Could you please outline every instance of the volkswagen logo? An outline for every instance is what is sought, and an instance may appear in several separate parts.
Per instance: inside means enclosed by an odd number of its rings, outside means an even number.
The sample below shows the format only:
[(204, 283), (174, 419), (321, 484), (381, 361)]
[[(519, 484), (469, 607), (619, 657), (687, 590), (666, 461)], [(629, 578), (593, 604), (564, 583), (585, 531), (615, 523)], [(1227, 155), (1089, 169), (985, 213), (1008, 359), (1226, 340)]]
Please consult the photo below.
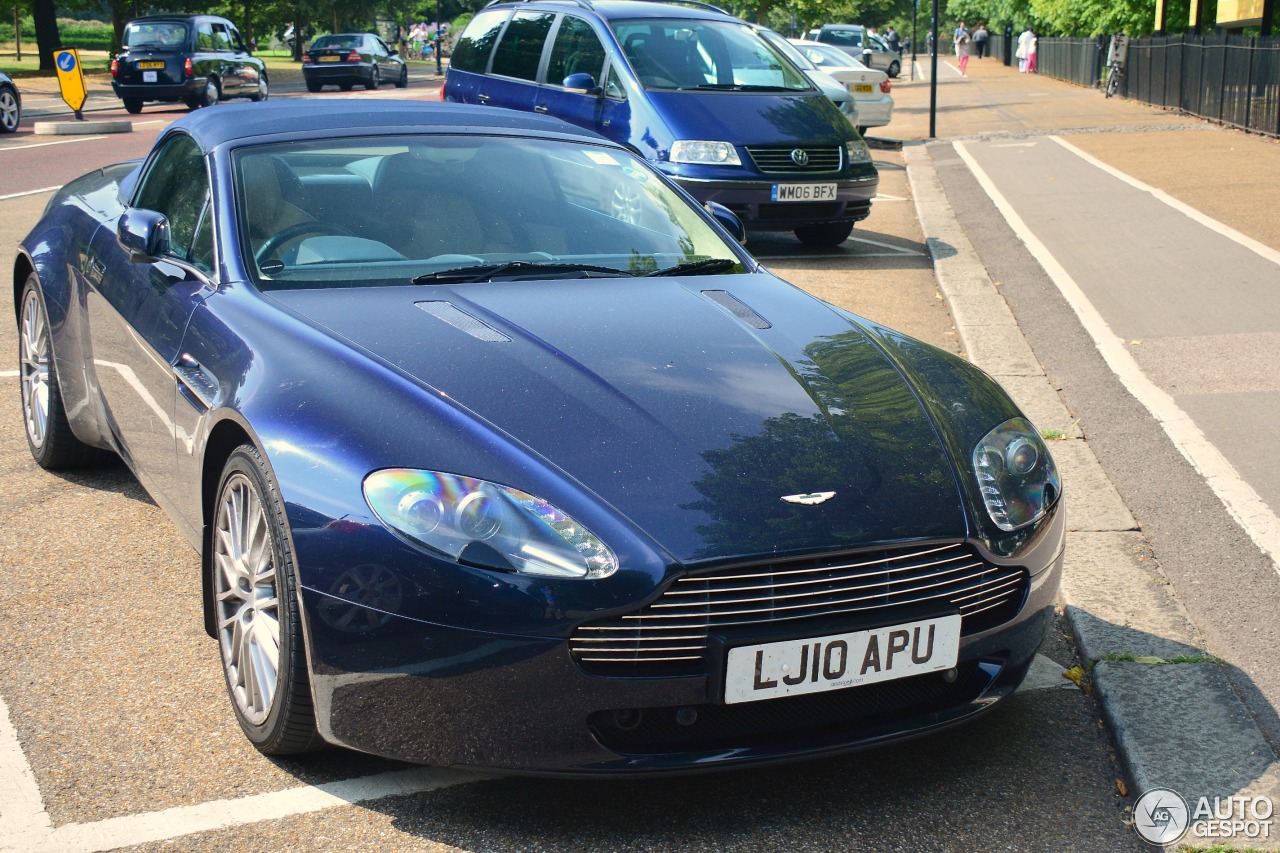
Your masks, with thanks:
[(790, 154), (790, 157), (797, 166), (803, 167), (808, 165), (809, 161), (809, 156), (806, 150), (797, 148), (792, 150)]

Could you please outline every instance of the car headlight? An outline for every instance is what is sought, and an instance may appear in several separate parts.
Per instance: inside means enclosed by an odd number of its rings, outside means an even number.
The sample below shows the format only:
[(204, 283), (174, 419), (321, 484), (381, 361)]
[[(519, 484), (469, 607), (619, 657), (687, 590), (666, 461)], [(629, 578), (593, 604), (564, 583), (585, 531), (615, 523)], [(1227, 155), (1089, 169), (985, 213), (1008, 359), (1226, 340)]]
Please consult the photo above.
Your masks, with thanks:
[(678, 140), (672, 143), (669, 155), (670, 163), (683, 163), (729, 165), (742, 165), (733, 143), (720, 141)]
[(854, 164), (871, 163), (873, 159), (869, 148), (863, 139), (860, 138), (846, 142), (846, 151), (849, 164)]
[(995, 428), (978, 443), (973, 453), (973, 467), (989, 515), (1001, 530), (1012, 531), (1040, 519), (1061, 493), (1059, 474), (1046, 446), (1029, 422), (1022, 418), (1014, 418)]
[(365, 498), (376, 516), (393, 531), (410, 541), (461, 562), (530, 575), (596, 579), (611, 576), (619, 568), (615, 554), (591, 532), (546, 501), (519, 490), (477, 479), (439, 472), (410, 469), (385, 469), (370, 474), (363, 483)]

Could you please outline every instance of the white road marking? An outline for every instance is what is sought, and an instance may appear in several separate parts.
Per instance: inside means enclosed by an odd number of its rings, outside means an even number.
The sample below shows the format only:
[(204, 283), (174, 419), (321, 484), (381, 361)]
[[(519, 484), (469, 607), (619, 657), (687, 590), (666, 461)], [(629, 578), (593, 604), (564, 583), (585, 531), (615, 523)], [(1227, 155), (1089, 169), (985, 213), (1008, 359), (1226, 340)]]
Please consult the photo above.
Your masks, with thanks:
[(0, 851), (64, 853), (102, 851), (171, 839), (196, 833), (271, 820), (394, 796), (410, 795), (488, 779), (494, 776), (472, 771), (421, 767), (243, 797), (112, 818), (84, 824), (71, 823), (54, 828), (32, 771), (10, 720), (7, 705), (0, 698)]
[(16, 378), (20, 376), (20, 372), (16, 370), (7, 370), (5, 371), (0, 371), (0, 378)]
[[(978, 164), (963, 142), (955, 142), (955, 147), (980, 184), (1012, 228), (1053, 281), (1075, 313), (1109, 367), (1133, 397), (1145, 407), (1161, 426), (1182, 455), (1203, 478), (1230, 514), (1262, 552), (1272, 560), (1274, 569), (1280, 574), (1280, 519), (1168, 393), (1150, 380), (1127, 349), (1126, 342), (1115, 334), (1075, 281), (1025, 223)], [(1128, 178), (1133, 185), (1145, 189), (1158, 199), (1227, 236), (1230, 229), (1170, 198), (1166, 194)], [(1257, 242), (1240, 234), (1239, 242), (1280, 263), (1280, 254), (1258, 244), (1259, 249), (1248, 244)]]
[(0, 201), (55, 191), (59, 189), (60, 185), (4, 195), (0, 195)]
[(90, 136), (77, 136), (64, 139), (46, 142), (15, 145), (12, 146), (0, 147), (0, 153), (25, 150), (40, 147), (80, 142), (84, 142), (105, 139), (106, 137), (102, 135), (92, 135)]
[(1223, 236), (1256, 253), (1266, 259), (1280, 266), (1280, 252), (1212, 218), (1189, 206), (1159, 189), (1148, 185), (1116, 169), (1075, 146), (1058, 136), (1050, 136), (1049, 138), (1094, 166), (1138, 189), (1148, 193), (1158, 200), (1182, 213), (1201, 225)]

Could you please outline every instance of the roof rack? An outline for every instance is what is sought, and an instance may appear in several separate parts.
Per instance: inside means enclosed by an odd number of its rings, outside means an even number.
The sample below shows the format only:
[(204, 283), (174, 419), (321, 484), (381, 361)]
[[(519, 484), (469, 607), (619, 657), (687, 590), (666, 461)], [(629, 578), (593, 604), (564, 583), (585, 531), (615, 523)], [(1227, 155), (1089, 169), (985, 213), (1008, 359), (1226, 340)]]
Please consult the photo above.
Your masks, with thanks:
[(664, 3), (670, 5), (676, 5), (687, 6), (728, 15), (732, 17), (733, 14), (722, 8), (702, 0), (638, 0), (638, 2), (653, 2)]
[(574, 5), (587, 10), (594, 11), (595, 8), (589, 0), (490, 0), (485, 4), (485, 8), (496, 5), (510, 3), (547, 2), (564, 3)]

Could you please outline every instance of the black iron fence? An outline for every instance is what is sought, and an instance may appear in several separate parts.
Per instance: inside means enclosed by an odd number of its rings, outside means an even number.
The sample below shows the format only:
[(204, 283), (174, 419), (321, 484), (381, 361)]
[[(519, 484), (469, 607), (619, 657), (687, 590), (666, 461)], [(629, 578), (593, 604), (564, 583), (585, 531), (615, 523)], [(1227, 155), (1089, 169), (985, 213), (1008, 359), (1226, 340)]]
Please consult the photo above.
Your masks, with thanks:
[[(1122, 95), (1151, 105), (1180, 110), (1193, 115), (1267, 135), (1280, 136), (1280, 37), (1255, 37), (1232, 35), (1181, 36), (1131, 40), (1126, 71), (1120, 90)], [(1040, 38), (1038, 44), (1038, 72), (1089, 87), (1097, 86), (1105, 73), (1106, 39)]]

